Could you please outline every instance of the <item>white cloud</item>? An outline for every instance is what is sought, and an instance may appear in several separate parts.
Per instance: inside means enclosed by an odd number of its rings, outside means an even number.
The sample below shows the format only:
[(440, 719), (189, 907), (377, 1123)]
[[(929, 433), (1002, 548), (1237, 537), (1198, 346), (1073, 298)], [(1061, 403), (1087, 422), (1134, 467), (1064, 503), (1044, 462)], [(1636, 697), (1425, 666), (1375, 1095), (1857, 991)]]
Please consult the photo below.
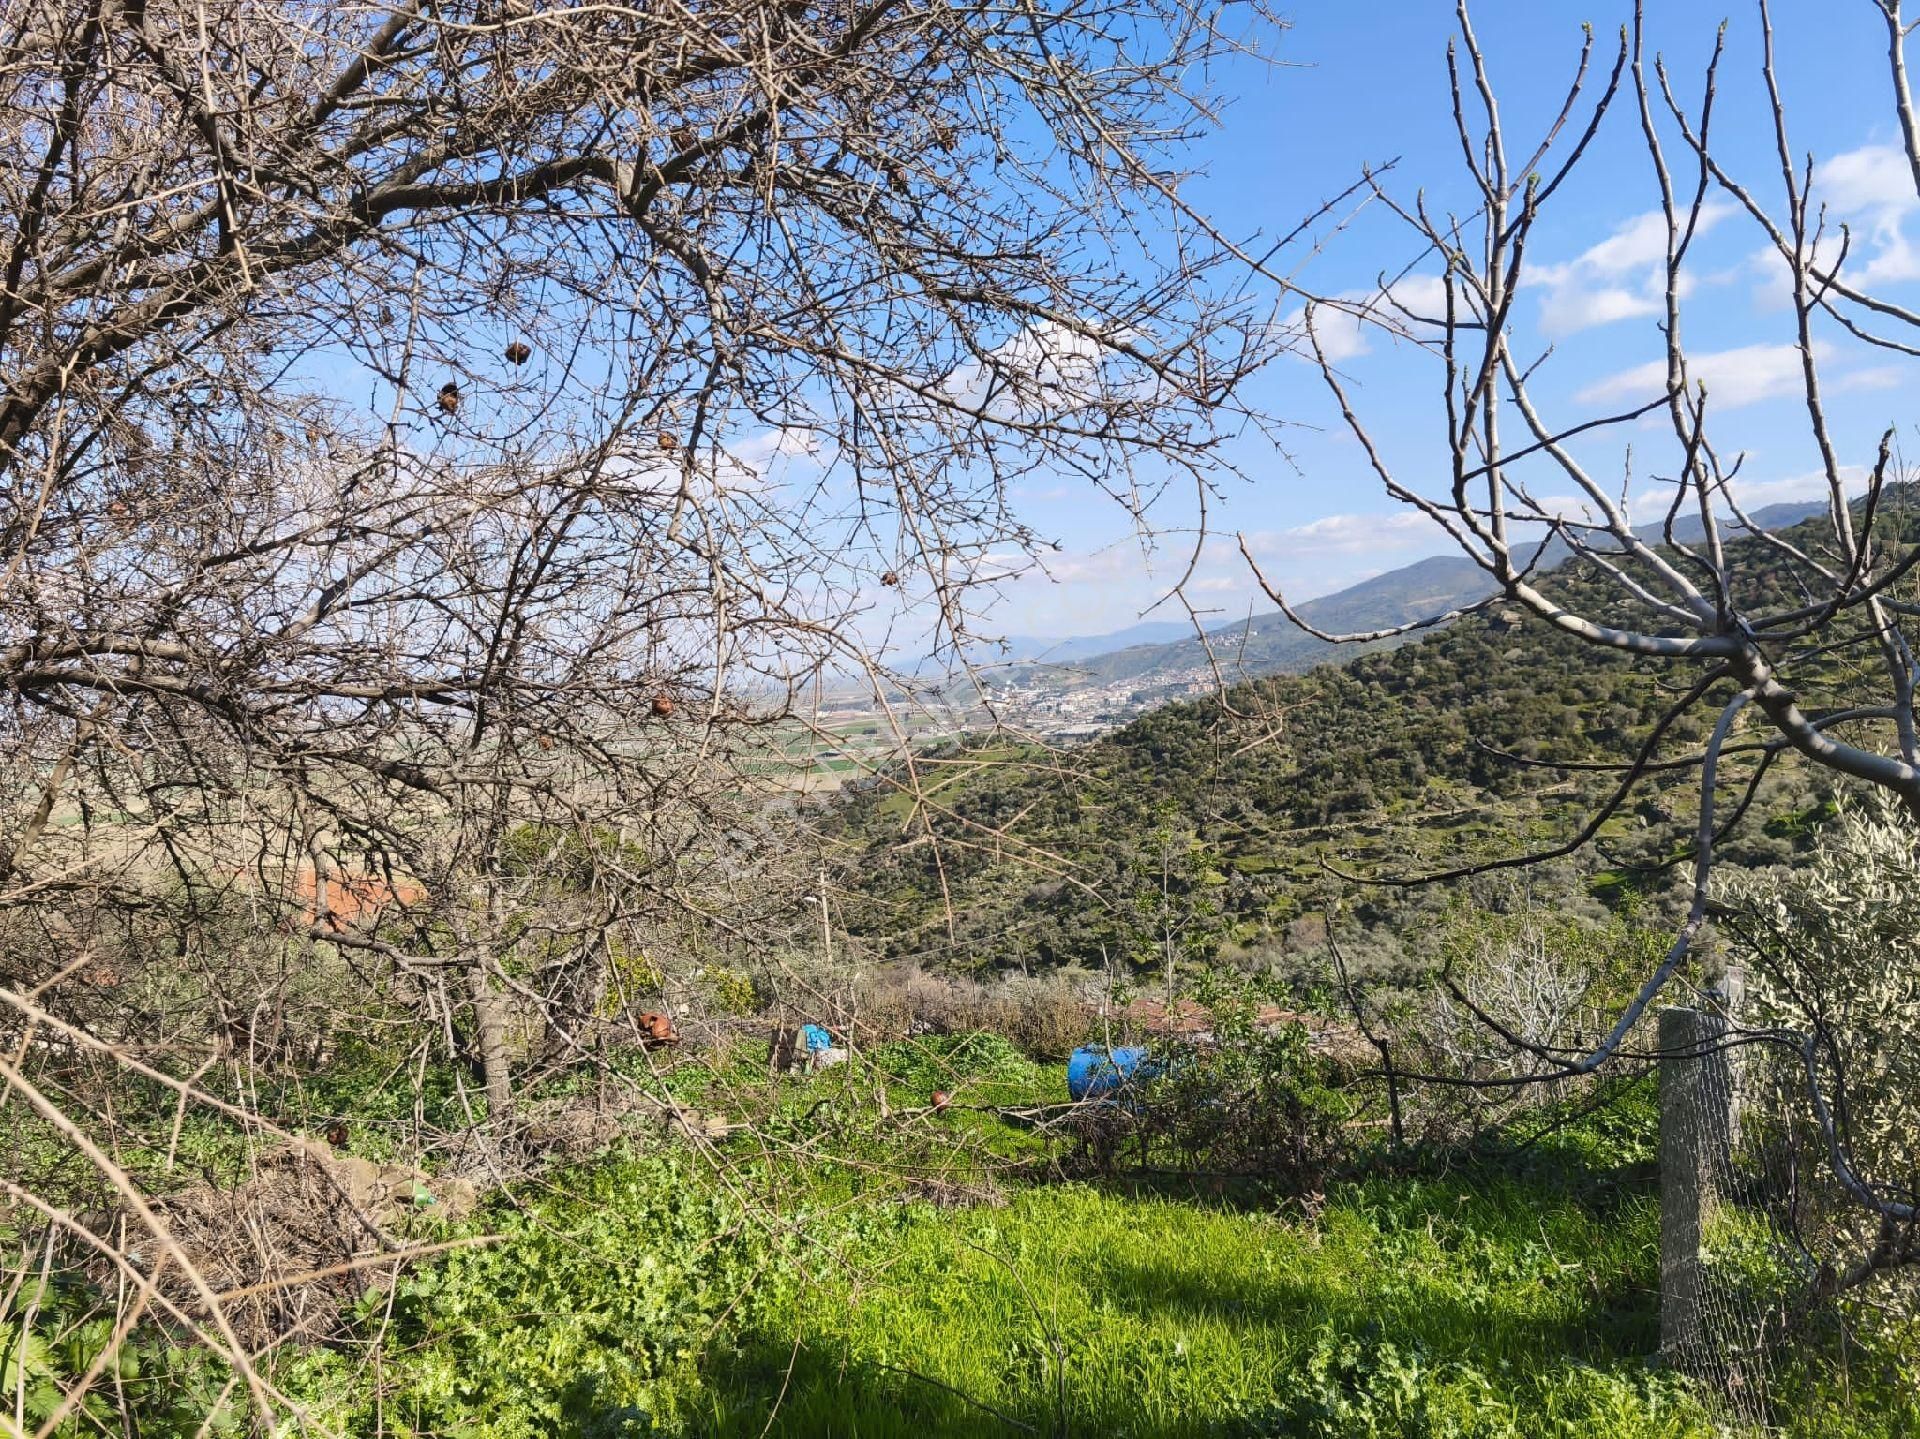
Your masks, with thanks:
[[(1103, 546), (1043, 557), (1045, 562), (1003, 582), (992, 623), (1003, 631), (1028, 634), (1089, 635), (1106, 633), (1142, 617), (1183, 618), (1185, 610), (1167, 603), (1167, 589), (1186, 572), (1190, 552), (1180, 543), (1155, 551), (1145, 550), (1134, 537), (1123, 537)], [(1291, 527), (1247, 533), (1247, 542), (1269, 580), (1283, 587), (1290, 600), (1305, 600), (1334, 591), (1427, 554), (1448, 552), (1445, 535), (1416, 511), (1402, 509), (1374, 514), (1335, 514)], [(1212, 533), (1183, 591), (1209, 626), (1270, 609), (1231, 532)]]
[(1003, 418), (1025, 413), (1050, 413), (1103, 402), (1118, 388), (1143, 383), (1138, 376), (1122, 379), (1112, 372), (1121, 351), (1115, 347), (1138, 338), (1131, 332), (1114, 333), (1108, 340), (1086, 334), (1055, 321), (1043, 320), (1018, 332), (979, 359), (961, 362), (941, 382), (940, 388), (955, 404)]
[[(1754, 286), (1752, 296), (1754, 306), (1763, 311), (1776, 311), (1788, 308), (1792, 301), (1791, 273), (1788, 265), (1775, 249), (1770, 246), (1752, 251), (1747, 261), (1747, 269), (1759, 277)], [(1836, 237), (1827, 237), (1813, 247), (1813, 263), (1817, 266), (1830, 265), (1835, 255)]]
[[(1572, 260), (1523, 272), (1524, 283), (1541, 290), (1540, 325), (1545, 334), (1556, 337), (1599, 325), (1664, 314), (1667, 233), (1664, 215), (1654, 210), (1621, 223), (1608, 238), (1593, 245)], [(1696, 233), (1705, 233), (1733, 211), (1729, 205), (1710, 201), (1702, 207)], [(1692, 289), (1692, 280), (1684, 271), (1680, 277), (1683, 296)]]
[[(1687, 357), (1689, 378), (1706, 386), (1709, 414), (1781, 398), (1804, 395), (1801, 350), (1795, 344), (1762, 344), (1709, 353), (1690, 353)], [(1911, 367), (1895, 363), (1848, 369), (1839, 368), (1840, 354), (1831, 343), (1815, 341), (1812, 356), (1821, 368), (1821, 386), (1828, 393), (1893, 389), (1912, 382)], [(1580, 403), (1635, 403), (1659, 398), (1667, 382), (1666, 360), (1656, 360), (1613, 374), (1577, 392)]]
[(1814, 193), (1832, 209), (1844, 215), (1881, 214), (1903, 215), (1920, 205), (1913, 174), (1904, 150), (1894, 145), (1869, 145), (1833, 156), (1815, 167)]
[(1842, 375), (1828, 384), (1827, 388), (1833, 391), (1851, 391), (1893, 389), (1909, 383), (1913, 372), (1896, 364), (1889, 364), (1864, 368)]
[[(1815, 266), (1830, 266), (1840, 261), (1842, 242), (1835, 220), (1849, 227), (1843, 276), (1852, 285), (1871, 287), (1920, 281), (1920, 256), (1904, 230), (1907, 219), (1920, 207), (1920, 193), (1905, 151), (1895, 145), (1867, 145), (1834, 156), (1815, 166), (1811, 195), (1826, 210), (1827, 230), (1813, 250)], [(1755, 251), (1748, 262), (1762, 277), (1755, 291), (1755, 301), (1764, 308), (1781, 308), (1791, 302), (1791, 280), (1787, 263), (1772, 246)]]
[[(1665, 262), (1667, 235), (1664, 213), (1650, 210), (1617, 226), (1611, 236), (1586, 250), (1571, 266), (1610, 276), (1622, 275), (1649, 265)], [(1700, 229), (1704, 230), (1725, 215), (1725, 206), (1703, 206)]]
[(793, 426), (782, 426), (767, 430), (731, 445), (725, 451), (727, 459), (755, 477), (763, 477), (782, 461), (818, 459), (824, 450), (818, 435), (809, 430)]
[[(1800, 392), (1802, 381), (1801, 352), (1794, 344), (1748, 346), (1717, 352), (1688, 355), (1689, 378), (1706, 386), (1710, 414)], [(1581, 390), (1576, 397), (1582, 403), (1640, 402), (1657, 399), (1667, 384), (1667, 365), (1664, 359), (1638, 365), (1605, 378)], [(1831, 358), (1831, 346), (1815, 343), (1815, 360), (1823, 361)]]
[[(1445, 320), (1445, 282), (1440, 275), (1414, 275), (1401, 278), (1383, 289), (1345, 291), (1312, 306), (1312, 337), (1329, 363), (1338, 364), (1370, 352), (1369, 334), (1380, 330), (1396, 337)], [(1298, 352), (1311, 358), (1313, 347), (1309, 342), (1307, 309), (1301, 308), (1282, 315), (1276, 327)]]
[(1052, 580), (1064, 584), (1106, 583), (1145, 577), (1151, 579), (1155, 566), (1153, 556), (1144, 550), (1136, 539), (1127, 538), (1091, 552), (1045, 557), (1044, 570)]
[(747, 494), (777, 481), (781, 471), (794, 464), (821, 464), (826, 449), (817, 433), (801, 427), (786, 426), (767, 429), (716, 447), (703, 445), (696, 452), (690, 470), (678, 455), (665, 455), (642, 434), (633, 434), (602, 462), (605, 475), (623, 486), (630, 494), (669, 499), (684, 497), (700, 501), (726, 494)]
[(972, 580), (979, 581), (1001, 580), (1027, 573), (1035, 567), (1036, 562), (1032, 556), (1020, 551), (990, 551), (973, 558), (968, 564), (969, 575)]
[(1338, 307), (1320, 306), (1314, 309), (1310, 325), (1305, 311), (1297, 311), (1282, 320), (1280, 327), (1301, 354), (1311, 356), (1317, 343), (1319, 353), (1331, 364), (1339, 364), (1370, 352), (1363, 320), (1357, 315)]
[[(1823, 472), (1807, 472), (1756, 483), (1736, 479), (1733, 492), (1743, 511), (1750, 513), (1763, 506), (1787, 501), (1821, 499), (1828, 495), (1828, 482)], [(1865, 466), (1847, 465), (1840, 468), (1842, 484), (1849, 497), (1864, 494), (1871, 471)]]
[[(1920, 279), (1920, 257), (1904, 233), (1899, 215), (1866, 222), (1864, 228), (1853, 230), (1845, 244), (1836, 227), (1812, 245), (1811, 268), (1822, 273), (1840, 264), (1840, 274), (1850, 286), (1869, 290)], [(1760, 276), (1753, 289), (1753, 303), (1764, 312), (1788, 309), (1792, 303), (1792, 274), (1787, 260), (1771, 246), (1753, 251), (1746, 264), (1750, 272)]]
[(1609, 287), (1587, 290), (1571, 284), (1556, 285), (1542, 301), (1540, 320), (1543, 332), (1551, 336), (1560, 336), (1584, 329), (1625, 320), (1659, 315), (1665, 306), (1662, 298), (1645, 292)]
[(1849, 277), (1869, 286), (1895, 284), (1920, 279), (1920, 257), (1898, 224), (1894, 222), (1876, 231), (1875, 242), (1877, 247), (1862, 267)]
[(1432, 546), (1446, 541), (1445, 534), (1418, 510), (1404, 509), (1384, 514), (1336, 513), (1296, 527), (1247, 534), (1248, 547), (1258, 556), (1289, 558), (1308, 552), (1321, 556), (1392, 552)]

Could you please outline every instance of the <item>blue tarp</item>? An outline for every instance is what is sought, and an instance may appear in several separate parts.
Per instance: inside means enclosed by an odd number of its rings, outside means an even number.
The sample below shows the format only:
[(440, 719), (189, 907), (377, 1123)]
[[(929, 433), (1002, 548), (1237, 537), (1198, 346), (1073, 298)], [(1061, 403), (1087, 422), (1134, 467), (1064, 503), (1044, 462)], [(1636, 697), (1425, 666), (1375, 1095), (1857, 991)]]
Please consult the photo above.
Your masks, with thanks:
[(829, 1031), (820, 1025), (808, 1023), (802, 1027), (801, 1036), (805, 1048), (809, 1051), (822, 1051), (833, 1047), (833, 1041)]
[(1120, 1047), (1090, 1046), (1076, 1049), (1071, 1057), (1068, 1068), (1068, 1088), (1070, 1097), (1077, 1101), (1109, 1095), (1130, 1081), (1151, 1079), (1159, 1074), (1162, 1066), (1150, 1059), (1146, 1048), (1135, 1046)]

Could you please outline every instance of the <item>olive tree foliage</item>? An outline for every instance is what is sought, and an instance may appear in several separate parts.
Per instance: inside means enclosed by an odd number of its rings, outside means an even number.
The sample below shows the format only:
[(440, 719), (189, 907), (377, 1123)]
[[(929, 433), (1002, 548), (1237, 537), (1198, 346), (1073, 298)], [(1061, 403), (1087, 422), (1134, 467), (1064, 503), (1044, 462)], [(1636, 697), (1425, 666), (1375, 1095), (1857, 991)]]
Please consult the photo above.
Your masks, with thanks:
[[(1767, 767), (1783, 756), (1889, 795), (1920, 814), (1920, 723), (1916, 723), (1913, 575), (1920, 553), (1897, 521), (1909, 510), (1893, 458), (1893, 434), (1840, 434), (1826, 404), (1830, 337), (1900, 355), (1920, 355), (1920, 313), (1872, 292), (1846, 232), (1819, 203), (1811, 160), (1797, 151), (1774, 62), (1771, 12), (1763, 0), (1747, 12), (1762, 51), (1756, 84), (1773, 156), (1753, 176), (1724, 161), (1715, 119), (1725, 28), (1702, 75), (1680, 76), (1647, 49), (1644, 7), (1637, 3), (1610, 56), (1589, 31), (1561, 105), (1540, 135), (1510, 134), (1483, 46), (1463, 0), (1447, 62), (1469, 206), (1454, 214), (1376, 179), (1367, 203), (1410, 234), (1412, 263), (1367, 298), (1320, 297), (1303, 308), (1297, 330), (1367, 468), (1387, 494), (1431, 522), (1486, 574), (1490, 598), (1607, 654), (1631, 656), (1668, 676), (1676, 698), (1619, 772), (1617, 788), (1568, 841), (1418, 882), (1540, 862), (1586, 845), (1654, 769), (1693, 768), (1700, 778), (1690, 907), (1664, 956), (1648, 966), (1611, 1025), (1592, 1044), (1542, 1045), (1481, 1014), (1533, 1063), (1495, 1083), (1522, 1084), (1590, 1073), (1624, 1050), (1640, 1019), (1680, 972), (1707, 918), (1714, 840), (1741, 816)], [(1615, 132), (1640, 151), (1661, 248), (1655, 299), (1663, 378), (1642, 403), (1545, 399), (1545, 382), (1567, 356), (1529, 347), (1516, 328), (1516, 304), (1535, 275), (1530, 243), (1568, 185)], [(1745, 452), (1737, 415), (1722, 414), (1696, 363), (1687, 325), (1688, 259), (1710, 207), (1735, 213), (1759, 235), (1788, 297), (1778, 317), (1827, 503), (1817, 542), (1802, 546), (1751, 523), (1735, 482)], [(1431, 358), (1441, 427), (1419, 474), (1398, 469), (1329, 339), (1329, 326), (1378, 325)], [(1860, 0), (1884, 21), (1885, 52), (1860, 60), (1861, 83), (1879, 85), (1920, 193), (1920, 135), (1907, 68), (1912, 19), (1899, 0)], [(1715, 812), (1720, 761), (1737, 752), (1746, 794)], [(1557, 586), (1540, 562), (1557, 552), (1597, 584)], [(1856, 501), (1842, 457), (1864, 448), (1879, 454)], [(1671, 743), (1677, 721), (1703, 711), (1704, 745)], [(1817, 708), (1801, 697), (1840, 674), (1846, 698)], [(1375, 642), (1417, 626), (1323, 639)], [(1627, 468), (1596, 469), (1594, 455), (1625, 453)]]
[(1770, 1047), (1765, 1062), (1810, 1090), (1825, 1107), (1816, 1130), (1844, 1187), (1870, 1197), (1870, 1223), (1837, 1281), (1845, 1286), (1896, 1266), (1920, 1262), (1920, 1229), (1913, 1216), (1920, 1199), (1920, 836), (1908, 814), (1883, 797), (1844, 804), (1813, 855), (1795, 868), (1738, 874), (1720, 887), (1721, 927), (1730, 933), (1745, 974), (1745, 1023), (1774, 1030), (1784, 1043)]
[(0, 18), (0, 681), (6, 700), (0, 781), (0, 991), (7, 1103), (96, 1148), (35, 1057), (139, 1053), (168, 1076), (256, 1043), (318, 966), (341, 978), (311, 1009), (479, 1058), (496, 1122), (509, 1105), (529, 1012), (563, 1053), (623, 981), (679, 953), (816, 913), (792, 828), (752, 785), (760, 741), (824, 675), (875, 673), (867, 645), (896, 602), (918, 610), (949, 645), (966, 631), (970, 590), (1039, 546), (1010, 493), (1024, 474), (1071, 475), (1141, 518), (1166, 486), (1210, 486), (1238, 384), (1278, 341), (1235, 279), (1241, 256), (1181, 199), (1180, 148), (1208, 122), (1207, 61), (1255, 34), (1256, 8), (1169, 0), (682, 0), (570, 5), (558, 1), (14, 0)]
[[(1427, 1066), (1447, 1075), (1511, 1077), (1529, 1071), (1539, 1050), (1567, 1050), (1592, 1033), (1639, 980), (1653, 936), (1617, 919), (1601, 924), (1529, 908), (1490, 913), (1464, 905), (1448, 911), (1434, 936), (1435, 959), (1452, 986), (1433, 990), (1419, 1007), (1416, 1024), (1419, 1041), (1432, 1057)], [(1492, 1032), (1480, 1017), (1494, 1018), (1500, 1033)], [(1504, 1036), (1518, 1037), (1519, 1045), (1509, 1044)]]

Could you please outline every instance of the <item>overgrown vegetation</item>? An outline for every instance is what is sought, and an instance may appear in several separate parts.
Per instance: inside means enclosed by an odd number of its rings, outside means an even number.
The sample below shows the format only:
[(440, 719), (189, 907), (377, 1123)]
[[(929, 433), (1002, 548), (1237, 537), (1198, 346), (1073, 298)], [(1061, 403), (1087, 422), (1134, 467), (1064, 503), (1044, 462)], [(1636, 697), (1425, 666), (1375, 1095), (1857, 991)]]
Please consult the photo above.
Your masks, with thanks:
[[(1797, 1099), (1769, 1106), (1769, 1123), (1800, 1135), (1802, 1145), (1817, 1152), (1829, 1147), (1807, 1097), (1810, 1077), (1831, 1087), (1837, 1102), (1830, 1161), (1792, 1189), (1785, 1214), (1796, 1244), (1821, 1250), (1829, 1265), (1822, 1282), (1843, 1286), (1920, 1261), (1920, 976), (1920, 850), (1911, 821), (1888, 802), (1842, 804), (1814, 854), (1800, 866), (1733, 877), (1725, 887), (1725, 916), (1747, 983), (1746, 1007), (1755, 1030), (1773, 1035), (1749, 1060), (1742, 1080), (1750, 1090)], [(1909, 1305), (1920, 1290), (1910, 1275), (1899, 1290)]]
[[(677, 1075), (688, 1102), (745, 1105), (754, 1129), (712, 1151), (630, 1133), (594, 1159), (515, 1184), (458, 1225), (420, 1218), (414, 1234), (464, 1246), (391, 1272), (345, 1309), (330, 1341), (289, 1348), (265, 1368), (284, 1403), (345, 1433), (516, 1439), (555, 1435), (930, 1435), (1107, 1433), (1153, 1439), (1211, 1436), (1706, 1436), (1721, 1433), (1710, 1394), (1646, 1361), (1658, 1339), (1651, 1088), (1631, 1081), (1484, 1136), (1474, 1153), (1439, 1146), (1396, 1157), (1373, 1129), (1349, 1132), (1336, 1168), (1312, 1184), (1288, 1174), (1167, 1176), (1163, 1154), (1121, 1156), (1109, 1180), (1050, 1180), (1076, 1140), (1019, 1119), (1063, 1100), (1061, 1072), (986, 1034), (898, 1042), (807, 1082), (764, 1078), (764, 1051), (746, 1046)], [(1818, 1335), (1783, 1380), (1780, 1420), (1791, 1436), (1897, 1436), (1919, 1421), (1910, 1368), (1914, 1331), (1860, 1312), (1841, 1337)], [(242, 1432), (244, 1407), (211, 1357), (160, 1342), (168, 1327), (143, 1324), (91, 1419), (75, 1413), (57, 1433), (77, 1439), (124, 1412), (141, 1436)], [(9, 1355), (41, 1407), (103, 1349), (103, 1295), (68, 1285), (18, 1291), (7, 1311)], [(1181, 1085), (1143, 1099), (1217, 1112), (1217, 1091)], [(965, 1097), (944, 1111), (926, 1104), (933, 1085)]]
[[(1152, 717), (1087, 752), (1084, 785), (980, 769), (942, 791), (954, 817), (1069, 848), (1075, 867), (1041, 884), (1006, 860), (949, 866), (959, 935), (1006, 923), (999, 948), (1030, 970), (966, 976), (924, 928), (900, 948), (924, 963), (862, 969), (808, 959), (805, 914), (769, 957), (715, 942), (680, 983), (709, 1020), (698, 1058), (677, 1060), (587, 1024), (593, 1070), (535, 1030), (520, 1035), (517, 1149), (463, 1147), (460, 1134), (488, 1109), (462, 1011), (448, 1054), (323, 1023), (334, 969), (310, 967), (269, 1020), (247, 1019), (253, 1059), (199, 1076), (201, 1092), (329, 1148), (427, 1203), (383, 1201), (381, 1242), (350, 1256), (354, 1280), (294, 1304), (301, 1334), (264, 1367), (274, 1406), (368, 1434), (759, 1433), (973, 1433), (988, 1428), (1186, 1434), (1707, 1434), (1716, 1421), (1712, 1393), (1644, 1364), (1654, 1345), (1652, 1117), (1644, 1078), (1479, 1091), (1523, 1066), (1477, 1014), (1541, 1047), (1583, 1045), (1661, 950), (1659, 877), (1626, 861), (1667, 855), (1684, 826), (1654, 810), (1612, 825), (1597, 859), (1430, 897), (1328, 892), (1322, 862), (1409, 862), (1553, 837), (1603, 781), (1582, 775), (1529, 789), (1504, 749), (1559, 763), (1600, 752), (1595, 733), (1487, 706), (1480, 734), (1413, 700), (1439, 674), (1540, 678), (1559, 652), (1552, 637), (1467, 623), (1396, 653), (1263, 688), (1291, 726), (1273, 745), (1228, 753), (1232, 696)], [(185, 1344), (196, 1302), (171, 1278), (116, 1350), (114, 1272), (17, 1209), (6, 1220), (16, 1253), (44, 1256), (45, 1282), (23, 1265), (8, 1308), (14, 1389), (44, 1423), (96, 1360), (114, 1384), (62, 1420), (71, 1435), (112, 1416), (157, 1435), (244, 1426), (248, 1397), (219, 1358)], [(1794, 1433), (1894, 1435), (1911, 1423), (1910, 1309), (1883, 1315), (1784, 1253), (1776, 1232), (1722, 1227), (1715, 1261), (1790, 1305), (1816, 1297), (1773, 1379), (1772, 1402)], [(107, 1094), (127, 1132), (166, 1137), (119, 1152), (141, 1189), (190, 1207), (229, 1193), (243, 1215), (300, 1165), (136, 1073), (98, 1074), (79, 1049), (45, 1072)], [(1843, 859), (1780, 892), (1773, 932), (1786, 959), (1803, 931), (1863, 953), (1899, 929), (1896, 910), (1848, 898), (1871, 867)], [(239, 912), (197, 915), (195, 967), (125, 961), (125, 980), (86, 1002), (192, 1008), (261, 937)], [(639, 876), (647, 862), (614, 833), (509, 829), (529, 913), (577, 905), (602, 851)], [(1830, 842), (1834, 805), (1790, 767), (1760, 776), (1739, 857), (1750, 871)], [(844, 811), (864, 877), (845, 946), (902, 894), (934, 910), (932, 873), (869, 827), (898, 822), (878, 789)], [(1159, 1076), (1117, 1103), (1068, 1108), (1060, 1063), (1076, 1044), (1145, 1039)], [(17, 1172), (76, 1214), (113, 1214), (116, 1194), (66, 1162), (57, 1134), (23, 1116), (7, 1139)], [(857, 1061), (801, 1082), (768, 1074), (764, 1033), (804, 1011), (854, 1038)], [(1330, 791), (1366, 743), (1422, 760), (1348, 821)], [(1631, 746), (1654, 703), (1644, 677), (1623, 664), (1609, 689)], [(610, 956), (624, 1005), (664, 982), (638, 947)], [(1509, 829), (1420, 829), (1437, 803), (1505, 812)], [(473, 1217), (441, 1217), (431, 1194), (477, 1184), (495, 1192)], [(1206, 1000), (1203, 1033), (1173, 1025), (1168, 991)], [(502, 954), (508, 975), (543, 962), (531, 929)], [(1274, 1015), (1275, 1001), (1346, 1019), (1332, 1031)], [(1881, 1095), (1862, 1116), (1900, 1142)]]

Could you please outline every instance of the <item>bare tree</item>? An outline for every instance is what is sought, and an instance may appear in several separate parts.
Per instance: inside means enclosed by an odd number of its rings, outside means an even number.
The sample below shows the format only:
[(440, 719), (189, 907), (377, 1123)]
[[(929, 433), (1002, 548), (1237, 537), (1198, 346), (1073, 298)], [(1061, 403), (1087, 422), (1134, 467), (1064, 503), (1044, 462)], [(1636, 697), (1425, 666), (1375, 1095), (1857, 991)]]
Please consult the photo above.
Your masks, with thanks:
[[(1768, 765), (1787, 753), (1832, 774), (1889, 792), (1920, 817), (1920, 756), (1911, 619), (1920, 612), (1910, 580), (1920, 552), (1900, 523), (1893, 432), (1876, 436), (1877, 458), (1856, 501), (1825, 399), (1823, 333), (1901, 355), (1920, 354), (1920, 313), (1871, 293), (1850, 264), (1851, 235), (1818, 202), (1813, 163), (1792, 148), (1766, 0), (1757, 3), (1762, 91), (1778, 168), (1762, 182), (1743, 178), (1719, 157), (1713, 126), (1725, 29), (1716, 43), (1697, 102), (1686, 100), (1665, 64), (1647, 53), (1644, 7), (1637, 3), (1610, 64), (1595, 66), (1591, 31), (1562, 104), (1536, 145), (1519, 149), (1506, 130), (1485, 55), (1461, 0), (1457, 44), (1448, 49), (1454, 120), (1474, 202), (1466, 214), (1442, 214), (1375, 181), (1368, 196), (1413, 235), (1416, 260), (1367, 300), (1321, 299), (1304, 307), (1298, 333), (1376, 480), (1391, 497), (1428, 518), (1487, 574), (1493, 604), (1513, 605), (1562, 634), (1677, 671), (1686, 688), (1619, 773), (1616, 789), (1566, 844), (1420, 878), (1421, 882), (1540, 861), (1584, 845), (1651, 772), (1691, 766), (1700, 774), (1691, 906), (1670, 947), (1597, 1045), (1577, 1049), (1541, 1043), (1478, 1013), (1533, 1062), (1494, 1083), (1529, 1083), (1590, 1073), (1623, 1051), (1640, 1018), (1676, 976), (1708, 917), (1714, 842), (1740, 818)], [(1529, 248), (1540, 222), (1611, 123), (1635, 131), (1664, 240), (1658, 321), (1664, 349), (1663, 380), (1643, 403), (1557, 416), (1535, 394), (1551, 353), (1530, 354), (1516, 332), (1516, 302), (1531, 278)], [(1735, 485), (1744, 449), (1689, 356), (1686, 266), (1710, 203), (1726, 204), (1757, 226), (1789, 286), (1785, 325), (1827, 502), (1817, 545), (1797, 545), (1752, 523)], [(1331, 322), (1377, 324), (1427, 351), (1437, 363), (1445, 418), (1439, 483), (1399, 473), (1366, 420), (1325, 336)], [(1920, 140), (1905, 66), (1909, 24), (1898, 0), (1866, 0), (1885, 20), (1888, 98), (1919, 188)], [(1917, 1198), (1898, 1176), (1864, 1177), (1835, 1141), (1836, 1172), (1856, 1198), (1895, 1223), (1912, 1224)], [(1804, 1048), (1811, 1103), (1830, 1138), (1833, 1076), (1816, 1062), (1828, 1046), (1818, 1033), (1766, 1036)], [(1677, 756), (1660, 745), (1680, 716), (1710, 705), (1720, 709), (1703, 749)], [(1584, 460), (1607, 435), (1626, 435), (1641, 474), (1601, 473)], [(1746, 797), (1716, 819), (1716, 777), (1725, 756), (1748, 763)], [(1541, 571), (1556, 548), (1599, 584), (1572, 591)], [(1418, 627), (1321, 638), (1345, 642), (1382, 639)], [(1433, 267), (1432, 300), (1405, 280)], [(1698, 539), (1682, 542), (1677, 522), (1696, 521)], [(1809, 708), (1806, 693), (1833, 693), (1834, 703)], [(1295, 623), (1316, 632), (1262, 579)], [(1579, 503), (1571, 514), (1560, 499), (1570, 485)], [(1656, 540), (1635, 527), (1652, 519), (1662, 532)], [(1643, 455), (1655, 443), (1663, 455), (1649, 470)]]
[[(1070, 473), (1140, 518), (1168, 485), (1210, 486), (1237, 387), (1277, 341), (1236, 276), (1243, 257), (1182, 200), (1177, 152), (1210, 115), (1192, 81), (1258, 8), (1166, 0), (981, 4), (974, 0), (681, 0), (635, 5), (499, 0), (347, 5), (290, 0), (18, 0), (0, 25), (0, 402), (0, 674), (8, 699), (0, 780), (0, 1000), (8, 1014), (0, 1098), (85, 1157), (164, 1246), (165, 1228), (109, 1153), (123, 1111), (87, 1108), (47, 1066), (110, 1058), (241, 1126), (271, 1127), (240, 1086), (205, 1080), (276, 1046), (384, 1024), (473, 1059), (497, 1129), (530, 1054), (578, 1054), (620, 987), (685, 947), (782, 923), (804, 901), (787, 822), (749, 782), (811, 681), (874, 671), (868, 645), (898, 601), (929, 616), (940, 644), (964, 637), (972, 587), (1040, 548), (1009, 495), (1021, 475)], [(127, 1273), (234, 1355), (259, 1407), (273, 1402), (206, 1291), (174, 1299)], [(14, 1195), (78, 1231), (71, 1212), (11, 1180)]]

